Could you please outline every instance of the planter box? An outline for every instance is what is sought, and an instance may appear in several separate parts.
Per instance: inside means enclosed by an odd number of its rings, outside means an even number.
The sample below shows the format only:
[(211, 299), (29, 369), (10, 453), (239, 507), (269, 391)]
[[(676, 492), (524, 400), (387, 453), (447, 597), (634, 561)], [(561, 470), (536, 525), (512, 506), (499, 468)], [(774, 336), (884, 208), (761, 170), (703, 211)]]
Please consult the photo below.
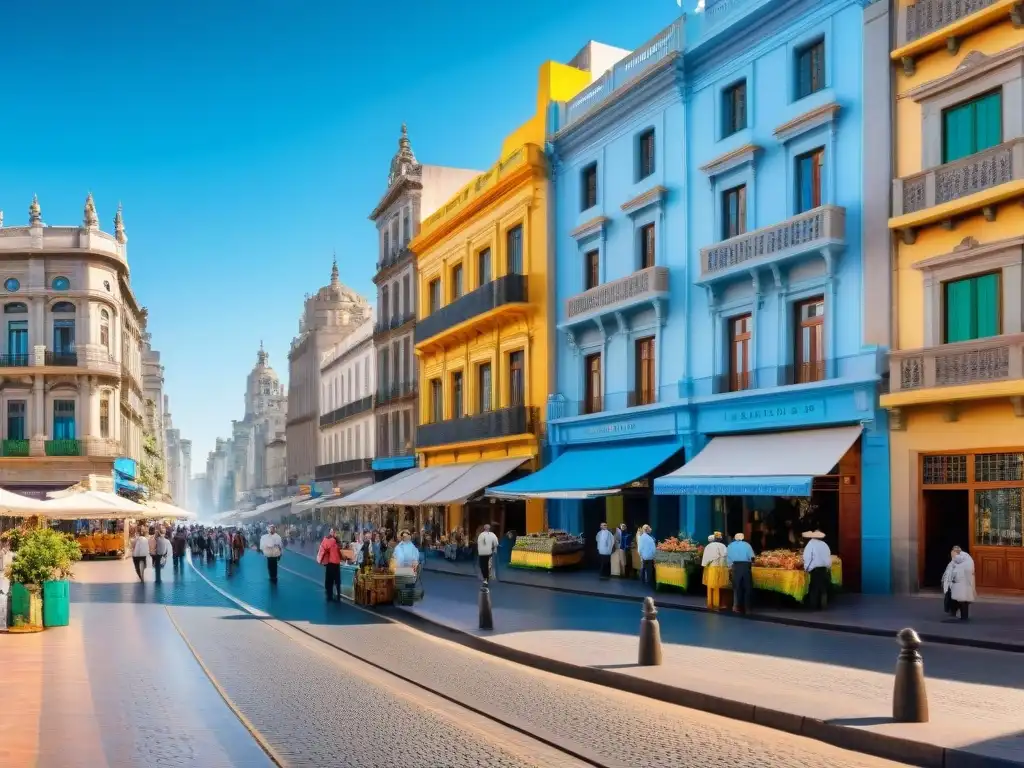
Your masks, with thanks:
[(70, 622), (70, 586), (67, 580), (44, 581), (42, 593), (43, 599), (43, 625), (47, 628), (68, 626)]
[(42, 597), (40, 591), (28, 589), (24, 584), (14, 583), (11, 587), (10, 601), (11, 605), (11, 623), (8, 631), (23, 627), (27, 628), (32, 627), (42, 629), (44, 625)]

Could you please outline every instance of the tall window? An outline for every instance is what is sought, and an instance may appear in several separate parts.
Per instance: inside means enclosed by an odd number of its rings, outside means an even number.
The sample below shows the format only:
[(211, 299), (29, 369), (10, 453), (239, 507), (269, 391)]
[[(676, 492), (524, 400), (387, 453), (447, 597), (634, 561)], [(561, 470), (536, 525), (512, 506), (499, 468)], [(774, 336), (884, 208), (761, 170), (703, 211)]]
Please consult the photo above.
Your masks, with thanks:
[(639, 249), (640, 247), (639, 269), (646, 269), (655, 266), (655, 227), (654, 222), (643, 226), (639, 232), (640, 236)]
[(104, 309), (100, 314), (100, 344), (109, 351), (110, 345), (110, 320), (108, 311)]
[(464, 403), (463, 375), (461, 371), (456, 371), (451, 374), (452, 419), (462, 418), (465, 412)]
[(597, 287), (600, 283), (599, 272), (599, 249), (594, 249), (585, 253), (584, 260), (584, 289), (587, 290)]
[(379, 367), (380, 373), (379, 378), (382, 391), (388, 391), (390, 388), (390, 368), (389, 349), (386, 347), (381, 347), (379, 354)]
[(412, 365), (412, 359), (410, 337), (406, 335), (402, 342), (402, 358), (405, 368), (404, 378), (401, 382), (407, 386), (414, 380)]
[(388, 285), (384, 285), (381, 289), (381, 305), (380, 318), (382, 322), (386, 323), (390, 316), (389, 305), (390, 305), (389, 298), (390, 291)]
[(409, 209), (407, 208), (403, 210), (402, 219), (403, 243), (408, 243), (411, 239), (411, 221)]
[(525, 404), (525, 355), (523, 350), (512, 351), (508, 356), (509, 369), (509, 406), (520, 406)]
[(752, 318), (750, 313), (730, 319), (730, 391), (743, 391), (751, 387), (750, 366), (750, 347), (752, 336)]
[(53, 404), (54, 440), (75, 439), (75, 400), (54, 400)]
[(362, 450), (361, 429), (361, 425), (356, 425), (355, 432), (355, 458), (362, 458), (363, 456)]
[(798, 51), (796, 63), (796, 86), (797, 98), (802, 98), (821, 90), (825, 87), (825, 44), (823, 39)]
[(722, 206), (722, 221), (723, 225), (722, 238), (727, 239), (746, 233), (746, 189), (745, 184), (723, 191)]
[(943, 136), (943, 163), (952, 162), (996, 145), (1002, 143), (1002, 109), (1001, 90), (997, 90), (944, 110), (942, 114)]
[(403, 443), (402, 444), (404, 453), (408, 453), (412, 448), (414, 444), (414, 431), (412, 425), (412, 412), (410, 408), (401, 412), (401, 422), (404, 433)]
[(401, 372), (401, 362), (399, 342), (396, 340), (392, 342), (391, 349), (391, 363), (394, 368), (394, 374), (391, 381), (396, 385), (402, 381)]
[(507, 274), (523, 274), (523, 232), (521, 224), (516, 226), (506, 231)]
[(585, 356), (584, 363), (585, 378), (584, 387), (585, 398), (583, 404), (585, 413), (589, 414), (600, 412), (602, 408), (602, 388), (601, 357), (600, 352)]
[(386, 259), (390, 253), (390, 236), (389, 229), (386, 224), (383, 232), (382, 245), (382, 260)]
[(491, 253), (490, 248), (485, 248), (478, 253), (478, 285), (483, 286), (491, 281)]
[(100, 414), (99, 418), (100, 430), (100, 434), (101, 438), (110, 438), (110, 395), (105, 393), (101, 396), (100, 405)]
[(796, 383), (803, 383), (823, 380), (825, 376), (824, 319), (824, 301), (822, 297), (816, 298), (798, 303), (796, 307), (797, 323), (796, 356)]
[(747, 104), (746, 81), (742, 80), (722, 91), (722, 138), (727, 137), (745, 128), (747, 123)]
[(411, 278), (409, 274), (403, 276), (402, 284), (403, 304), (406, 317), (410, 316), (413, 312), (413, 306), (411, 296)]
[(402, 445), (400, 431), (400, 422), (397, 413), (393, 413), (390, 422), (391, 431), (390, 434), (390, 443), (393, 451), (401, 452)]
[(797, 213), (802, 213), (813, 209), (822, 205), (822, 184), (824, 157), (824, 148), (818, 148), (796, 157)]
[(428, 286), (429, 310), (431, 314), (438, 311), (441, 307), (441, 283), (440, 279), (433, 279)]
[(945, 343), (952, 343), (995, 336), (1000, 334), (1000, 273), (990, 273), (944, 283), (945, 317)]
[(452, 284), (453, 300), (462, 297), (464, 291), (463, 276), (463, 267), (461, 263), (456, 265), (452, 269), (452, 276), (451, 274)]
[(598, 180), (596, 163), (591, 163), (582, 170), (581, 177), (581, 211), (585, 211), (597, 205), (597, 186)]
[(13, 440), (23, 440), (27, 439), (26, 416), (26, 401), (22, 400), (9, 400), (7, 404), (7, 428), (6, 439)]
[(8, 364), (18, 366), (23, 366), (28, 365), (28, 320), (9, 320), (8, 325), (8, 355), (10, 359)]
[(392, 320), (395, 321), (399, 318), (401, 310), (400, 303), (400, 293), (398, 280), (396, 279), (392, 284), (391, 294), (392, 300)]
[(635, 345), (635, 405), (648, 405), (656, 401), (655, 357), (654, 353), (655, 347), (655, 340), (653, 336), (636, 340)]
[(483, 413), (492, 410), (492, 388), (491, 367), (490, 363), (485, 363), (478, 366), (477, 407), (477, 413)]
[(655, 170), (655, 130), (652, 128), (641, 133), (638, 142), (638, 181), (646, 178), (653, 174)]

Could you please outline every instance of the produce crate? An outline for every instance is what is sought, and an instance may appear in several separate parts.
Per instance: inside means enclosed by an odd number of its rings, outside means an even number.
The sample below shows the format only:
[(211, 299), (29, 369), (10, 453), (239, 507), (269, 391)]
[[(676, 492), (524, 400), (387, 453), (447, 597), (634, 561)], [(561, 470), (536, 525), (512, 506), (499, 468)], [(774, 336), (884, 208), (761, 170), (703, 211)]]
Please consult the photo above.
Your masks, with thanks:
[(655, 563), (655, 587), (659, 590), (665, 587), (672, 587), (686, 592), (689, 588), (692, 568), (687, 565), (679, 565), (668, 563)]
[(550, 570), (578, 566), (583, 562), (584, 554), (582, 549), (568, 553), (558, 554), (528, 551), (521, 549), (513, 549), (509, 563), (510, 567), (544, 570)]

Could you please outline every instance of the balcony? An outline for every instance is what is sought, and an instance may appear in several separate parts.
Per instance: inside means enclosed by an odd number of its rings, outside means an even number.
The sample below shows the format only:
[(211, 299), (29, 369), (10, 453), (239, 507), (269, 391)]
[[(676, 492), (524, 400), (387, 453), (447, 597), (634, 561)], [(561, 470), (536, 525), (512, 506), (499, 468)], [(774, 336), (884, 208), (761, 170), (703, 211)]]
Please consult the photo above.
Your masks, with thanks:
[(891, 53), (893, 60), (902, 61), (907, 76), (914, 75), (917, 57), (945, 47), (952, 56), (958, 52), (961, 40), (968, 35), (1004, 20), (1010, 20), (1018, 28), (1024, 20), (1019, 0), (917, 0), (914, 4), (901, 6), (897, 20), (896, 49)]
[(393, 248), (382, 258), (378, 261), (376, 266), (378, 272), (382, 271), (401, 262), (406, 258), (412, 256), (412, 251), (406, 246), (401, 248)]
[(4, 457), (28, 457), (30, 454), (30, 441), (26, 439), (7, 439), (2, 441), (2, 446), (0, 446), (0, 451)]
[[(887, 407), (932, 402), (946, 402), (956, 399), (968, 399), (1006, 395), (1014, 396), (1016, 391), (1001, 391), (1000, 384), (1018, 382), (1024, 395), (1024, 333), (1005, 335), (914, 350), (892, 352), (890, 356), (890, 389), (882, 404)], [(967, 391), (952, 392), (947, 388), (962, 387), (972, 385), (987, 385)]]
[(893, 217), (889, 222), (890, 229), (902, 229), (905, 243), (914, 243), (916, 227), (939, 222), (951, 222), (958, 216), (980, 211), (991, 221), (995, 218), (997, 204), (1024, 193), (1024, 137), (1020, 137), (953, 162), (944, 164), (913, 175), (893, 180)]
[(77, 353), (72, 350), (53, 351), (47, 350), (45, 353), (44, 364), (48, 366), (69, 367), (77, 367), (79, 362)]
[(315, 471), (315, 481), (329, 480), (337, 477), (371, 471), (372, 458), (360, 458), (316, 466)]
[(781, 223), (742, 234), (701, 250), (701, 277), (698, 283), (707, 285), (740, 276), (747, 277), (751, 271), (761, 268), (776, 268), (784, 263), (818, 253), (827, 257), (830, 252), (845, 245), (845, 208), (829, 205), (819, 207), (793, 217)]
[(31, 357), (28, 353), (23, 354), (10, 354), (0, 355), (0, 368), (17, 367), (26, 367), (30, 365)]
[(374, 397), (372, 395), (368, 395), (360, 399), (353, 401), (330, 412), (320, 416), (319, 424), (321, 429), (338, 423), (361, 413), (372, 410)]
[(496, 279), (457, 299), (418, 321), (415, 330), (414, 341), (418, 348), (430, 339), (439, 344), (458, 335), (462, 325), (473, 319), (485, 314), (497, 317), (504, 313), (499, 311), (504, 309), (521, 311), (528, 298), (526, 275), (510, 274)]
[(414, 312), (408, 312), (402, 315), (392, 315), (391, 317), (380, 320), (374, 325), (374, 336), (376, 337), (388, 334), (390, 331), (398, 329), (415, 320), (417, 314)]
[(395, 383), (387, 387), (383, 387), (378, 390), (377, 397), (377, 404), (382, 405), (401, 400), (406, 398), (415, 396), (418, 391), (418, 384), (415, 380), (411, 382)]
[(416, 432), (417, 446), (421, 448), (430, 448), (447, 445), (527, 434), (532, 433), (537, 420), (534, 409), (523, 406), (513, 406), (479, 414), (428, 424), (419, 425)]
[(635, 272), (625, 277), (608, 282), (566, 299), (565, 321), (559, 326), (566, 329), (580, 324), (618, 313), (631, 312), (642, 308), (656, 307), (669, 296), (669, 269), (663, 266), (655, 266)]
[(65, 457), (82, 455), (82, 446), (81, 441), (74, 439), (45, 440), (45, 456), (58, 456)]

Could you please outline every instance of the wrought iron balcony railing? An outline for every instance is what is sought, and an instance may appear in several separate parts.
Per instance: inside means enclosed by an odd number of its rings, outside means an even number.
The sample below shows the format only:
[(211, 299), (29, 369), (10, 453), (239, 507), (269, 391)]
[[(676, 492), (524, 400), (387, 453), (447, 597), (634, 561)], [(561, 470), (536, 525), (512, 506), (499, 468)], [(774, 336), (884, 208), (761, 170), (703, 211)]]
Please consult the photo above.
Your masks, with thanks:
[(77, 352), (70, 350), (53, 351), (47, 350), (45, 353), (45, 364), (49, 366), (63, 366), (74, 367), (78, 365), (78, 356)]
[(30, 441), (27, 439), (5, 439), (2, 443), (2, 455), (5, 457), (28, 457), (30, 454)]
[(464, 295), (420, 320), (416, 326), (414, 338), (416, 343), (425, 341), (477, 316), (504, 305), (527, 302), (527, 276), (518, 274), (510, 274), (498, 278)]
[(379, 389), (377, 395), (377, 404), (381, 405), (416, 395), (418, 391), (418, 384), (415, 380), (410, 382), (394, 383)]
[(82, 446), (81, 441), (74, 439), (57, 439), (45, 441), (45, 454), (48, 456), (82, 456)]
[(421, 449), (449, 444), (453, 444), (498, 437), (507, 437), (534, 432), (537, 421), (535, 409), (524, 406), (513, 406), (479, 414), (428, 424), (418, 425), (417, 430), (417, 444)]
[(27, 353), (22, 354), (8, 354), (0, 355), (0, 368), (13, 367), (26, 367), (30, 365), (31, 356)]
[(328, 480), (341, 476), (371, 471), (372, 458), (360, 458), (316, 466), (315, 471), (315, 478), (317, 481)]
[(937, 387), (944, 387), (1024, 379), (1024, 334), (1008, 334), (993, 337), (914, 350), (893, 351), (890, 356), (889, 393)]
[(416, 316), (415, 311), (409, 311), (400, 315), (392, 315), (387, 318), (379, 320), (374, 326), (374, 335), (379, 335), (384, 334), (401, 327), (415, 320)]
[(367, 411), (372, 410), (374, 397), (371, 394), (364, 397), (346, 404), (326, 414), (321, 415), (319, 422), (320, 428), (325, 428)]

